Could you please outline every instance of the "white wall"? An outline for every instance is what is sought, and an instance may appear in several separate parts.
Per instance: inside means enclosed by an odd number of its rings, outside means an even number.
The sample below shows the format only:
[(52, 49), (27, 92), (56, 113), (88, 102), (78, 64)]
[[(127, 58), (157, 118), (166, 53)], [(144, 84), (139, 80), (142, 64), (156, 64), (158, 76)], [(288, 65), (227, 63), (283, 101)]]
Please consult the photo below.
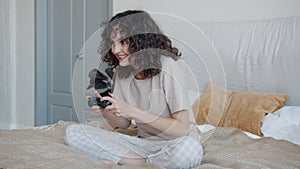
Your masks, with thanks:
[[(34, 72), (35, 68), (34, 55), (34, 0), (0, 0), (1, 16), (1, 24), (0, 36), (2, 45), (1, 46), (1, 54), (0, 58), (1, 64), (0, 82), (1, 80), (0, 107), (0, 128), (4, 129), (15, 128), (23, 128), (29, 126), (34, 126)], [(6, 25), (2, 25), (3, 22)], [(3, 84), (4, 88), (1, 88)]]
[(190, 0), (186, 1), (180, 0), (113, 0), (113, 10), (114, 14), (120, 11), (123, 11), (127, 9), (141, 9), (146, 10), (152, 12), (163, 12), (185, 18), (186, 19), (192, 22), (203, 21), (208, 21), (251, 20), (273, 18), (279, 17), (288, 16), (300, 15), (300, 0)]
[(10, 28), (9, 1), (7, 0), (0, 0), (0, 128), (5, 128), (3, 129), (9, 128), (11, 119), (11, 101), (10, 103), (11, 97), (11, 77), (12, 79), (11, 72), (11, 61), (10, 52), (11, 54), (10, 47)]
[(35, 37), (34, 20), (34, 0), (16, 0), (16, 105), (16, 121), (17, 127), (28, 126), (34, 126), (34, 98), (35, 80), (34, 76), (35, 72), (35, 65), (34, 41)]

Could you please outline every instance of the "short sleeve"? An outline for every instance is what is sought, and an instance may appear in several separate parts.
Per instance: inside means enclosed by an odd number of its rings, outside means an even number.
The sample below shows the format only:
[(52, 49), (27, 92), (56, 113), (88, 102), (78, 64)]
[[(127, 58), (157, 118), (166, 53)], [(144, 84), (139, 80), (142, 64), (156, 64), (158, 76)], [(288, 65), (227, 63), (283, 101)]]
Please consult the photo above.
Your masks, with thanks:
[(162, 61), (162, 71), (163, 87), (165, 94), (165, 98), (171, 112), (172, 113), (174, 113), (183, 110), (189, 110), (190, 104), (189, 104), (186, 81), (185, 78), (184, 73), (182, 69), (179, 65), (180, 61), (175, 61), (171, 58), (167, 58)]

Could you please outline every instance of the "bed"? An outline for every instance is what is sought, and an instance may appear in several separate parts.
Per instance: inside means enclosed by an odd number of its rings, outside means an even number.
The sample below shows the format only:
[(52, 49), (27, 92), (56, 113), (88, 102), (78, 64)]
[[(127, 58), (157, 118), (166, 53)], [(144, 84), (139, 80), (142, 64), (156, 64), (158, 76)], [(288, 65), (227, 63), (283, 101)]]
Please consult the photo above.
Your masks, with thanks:
[[(93, 159), (83, 154), (72, 149), (64, 143), (64, 132), (67, 126), (73, 123), (61, 121), (55, 124), (31, 129), (4, 131), (0, 132), (1, 149), (0, 158), (0, 168), (6, 169), (7, 168), (99, 168), (128, 169), (132, 168), (151, 169), (162, 169), (163, 167), (152, 164), (146, 164), (140, 167), (124, 166), (120, 166), (113, 164), (107, 164)], [(265, 137), (258, 139), (252, 139), (240, 130), (233, 128), (218, 127), (218, 128), (201, 133), (201, 140), (204, 150), (204, 157), (201, 165), (195, 169), (210, 168), (299, 168), (300, 164), (300, 146), (287, 141), (280, 141), (269, 137)], [(106, 128), (105, 124), (98, 122), (94, 122), (89, 124), (91, 125)], [(135, 128), (133, 127), (126, 131), (115, 131), (130, 134), (134, 134)]]
[[(195, 40), (194, 46), (188, 46), (196, 50), (187, 50), (187, 45), (179, 45), (185, 55), (182, 64), (187, 76), (189, 84), (191, 84), (189, 94), (192, 107), (195, 114), (204, 151), (203, 162), (195, 169), (210, 168), (300, 168), (300, 121), (299, 117), (300, 95), (299, 89), (300, 83), (298, 76), (300, 69), (300, 50), (297, 46), (300, 42), (300, 16), (254, 21), (222, 22), (206, 22), (196, 23), (197, 31), (203, 32), (199, 35), (204, 37), (205, 42)], [(11, 168), (106, 168), (121, 169), (132, 168), (132, 166), (120, 166), (95, 160), (67, 146), (64, 141), (64, 134), (66, 127), (74, 122), (59, 121), (55, 124), (19, 130), (0, 130), (0, 169)], [(128, 130), (113, 129), (103, 121), (94, 121), (87, 124), (114, 131), (135, 135), (135, 126), (131, 126)], [(134, 168), (154, 169), (164, 168), (153, 164), (146, 164), (143, 166)], [(252, 126), (253, 121), (249, 120), (251, 117), (255, 120), (256, 125)], [(244, 107), (251, 102), (251, 107)], [(198, 47), (202, 53), (197, 53)]]

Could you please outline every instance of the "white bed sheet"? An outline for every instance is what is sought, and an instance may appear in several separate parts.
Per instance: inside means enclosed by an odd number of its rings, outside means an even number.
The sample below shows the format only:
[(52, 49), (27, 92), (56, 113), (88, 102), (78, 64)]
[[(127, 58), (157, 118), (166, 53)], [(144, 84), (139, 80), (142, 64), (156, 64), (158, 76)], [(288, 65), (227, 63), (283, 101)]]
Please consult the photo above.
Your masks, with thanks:
[(296, 144), (300, 145), (300, 106), (285, 106), (272, 113), (271, 113), (264, 117), (262, 125), (261, 130), (265, 137), (271, 137), (280, 140), (287, 140), (295, 144)]
[[(209, 124), (204, 124), (202, 125), (197, 125), (197, 128), (203, 133), (204, 133), (216, 128), (216, 127), (213, 126)], [(244, 131), (243, 131), (246, 135), (250, 137), (250, 138), (257, 139), (262, 138), (259, 136), (248, 132)]]

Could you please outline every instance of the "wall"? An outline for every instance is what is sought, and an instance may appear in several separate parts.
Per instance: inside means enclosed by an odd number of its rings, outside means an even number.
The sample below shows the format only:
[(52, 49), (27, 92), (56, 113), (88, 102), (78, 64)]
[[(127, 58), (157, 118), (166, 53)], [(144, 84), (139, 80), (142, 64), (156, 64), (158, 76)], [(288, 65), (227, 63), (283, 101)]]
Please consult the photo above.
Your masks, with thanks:
[(35, 80), (34, 76), (35, 66), (34, 57), (35, 59), (34, 46), (35, 31), (34, 26), (34, 0), (16, 0), (16, 99), (16, 128), (26, 126), (34, 126), (34, 98)]
[(0, 32), (1, 44), (1, 55), (0, 57), (1, 65), (0, 82), (1, 80), (0, 107), (0, 128), (2, 129), (23, 128), (34, 125), (34, 72), (35, 68), (34, 55), (34, 0), (0, 0), (1, 16), (1, 28)]
[(0, 128), (5, 128), (3, 129), (9, 128), (11, 119), (11, 113), (10, 115), (11, 109), (11, 83), (12, 79), (11, 66), (11, 61), (10, 52), (11, 54), (10, 47), (10, 17), (9, 12), (10, 10), (9, 5), (9, 1), (7, 0), (0, 0)]
[(300, 15), (300, 0), (190, 0), (188, 1), (176, 0), (115, 0), (113, 2), (113, 9), (114, 13), (128, 9), (144, 9), (153, 12), (164, 12), (170, 14), (176, 15), (184, 18), (192, 22), (203, 21), (214, 21), (237, 20), (250, 20), (271, 18), (287, 16)]

